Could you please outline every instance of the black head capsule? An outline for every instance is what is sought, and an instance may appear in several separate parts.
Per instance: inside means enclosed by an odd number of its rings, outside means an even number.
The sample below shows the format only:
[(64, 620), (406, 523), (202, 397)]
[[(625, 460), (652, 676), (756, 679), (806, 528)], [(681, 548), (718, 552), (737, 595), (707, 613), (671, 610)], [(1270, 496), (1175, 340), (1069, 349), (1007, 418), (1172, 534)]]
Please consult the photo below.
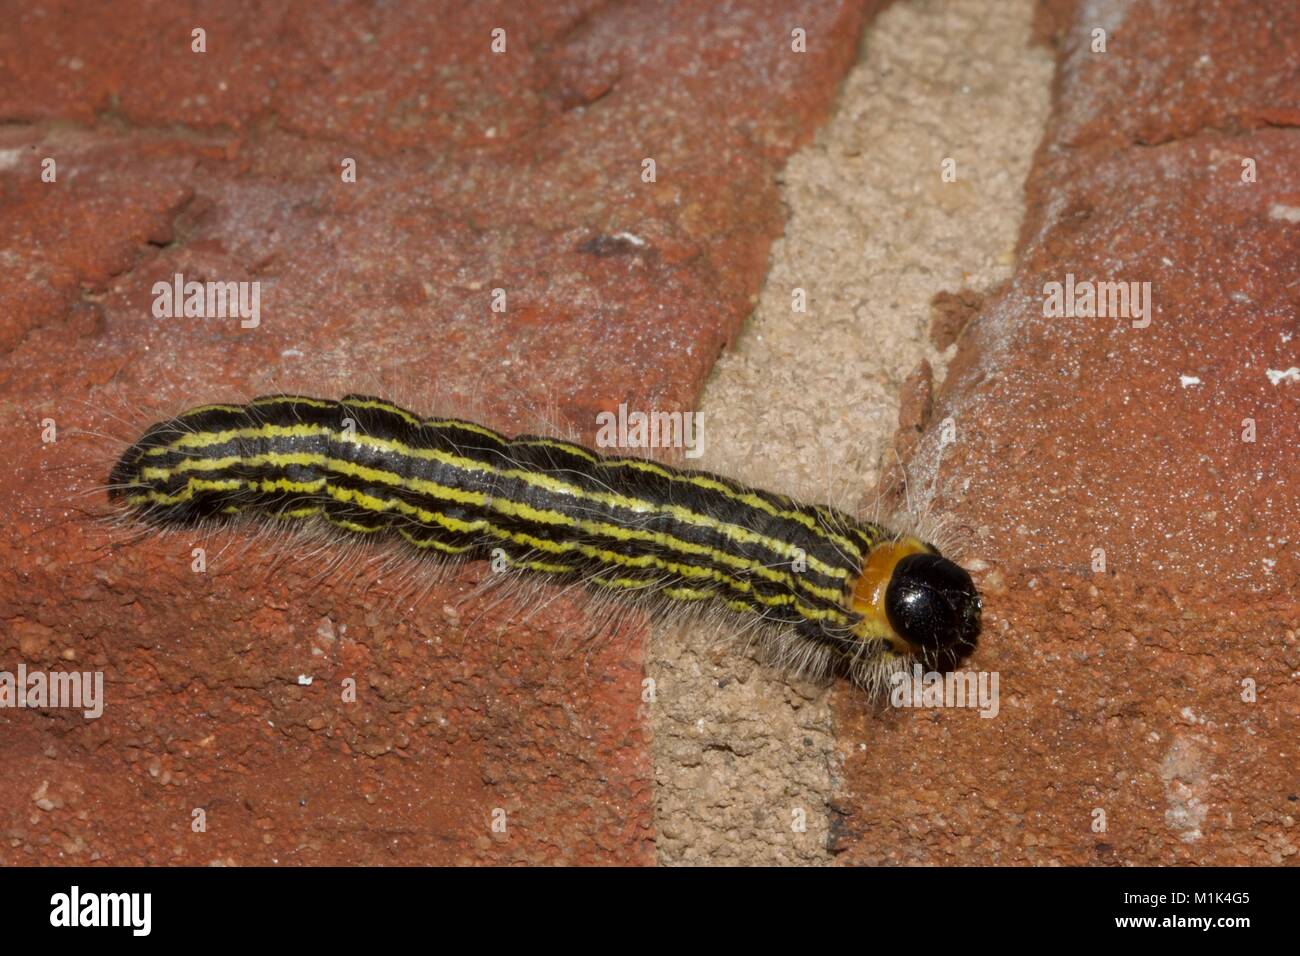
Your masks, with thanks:
[(981, 601), (971, 576), (957, 564), (937, 553), (914, 553), (899, 560), (894, 568), (885, 592), (884, 607), (889, 624), (897, 634), (927, 657), (957, 659), (963, 651), (972, 648), (980, 628)]

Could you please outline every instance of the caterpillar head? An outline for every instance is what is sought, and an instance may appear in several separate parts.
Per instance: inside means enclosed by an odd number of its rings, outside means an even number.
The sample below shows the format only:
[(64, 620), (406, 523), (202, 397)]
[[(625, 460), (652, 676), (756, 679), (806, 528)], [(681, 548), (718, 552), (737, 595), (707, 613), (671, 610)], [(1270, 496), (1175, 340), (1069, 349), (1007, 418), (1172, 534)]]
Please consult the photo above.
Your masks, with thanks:
[(895, 651), (935, 667), (952, 666), (973, 647), (980, 628), (981, 600), (970, 575), (956, 563), (942, 556), (934, 547), (908, 535), (876, 545), (869, 554), (853, 592), (853, 610), (863, 618), (858, 630), (861, 637), (883, 639)]

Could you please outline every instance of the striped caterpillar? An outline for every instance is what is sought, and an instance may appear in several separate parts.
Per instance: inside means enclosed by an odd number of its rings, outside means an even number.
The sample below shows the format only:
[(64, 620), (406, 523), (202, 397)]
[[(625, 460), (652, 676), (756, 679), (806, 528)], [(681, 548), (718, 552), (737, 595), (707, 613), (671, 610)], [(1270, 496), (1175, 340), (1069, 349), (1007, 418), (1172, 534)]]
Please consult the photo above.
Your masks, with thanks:
[(643, 458), (608, 456), (557, 438), (523, 434), (512, 439), (472, 422), (450, 418), (424, 418), (382, 399), (351, 394), (338, 401), (291, 395), (259, 397), (248, 403), (202, 405), (151, 427), (123, 453), (110, 475), (108, 495), (134, 518), (157, 527), (190, 527), (252, 516), (332, 526), (351, 536), (386, 537), (444, 561), (495, 559), (509, 568), (668, 608), (714, 606), (747, 618), (813, 671), (844, 674), (874, 691), (889, 674), (919, 661), (929, 668), (949, 668), (975, 643), (982, 604), (969, 575), (928, 543), (821, 505), (805, 504), (703, 471), (684, 470)]

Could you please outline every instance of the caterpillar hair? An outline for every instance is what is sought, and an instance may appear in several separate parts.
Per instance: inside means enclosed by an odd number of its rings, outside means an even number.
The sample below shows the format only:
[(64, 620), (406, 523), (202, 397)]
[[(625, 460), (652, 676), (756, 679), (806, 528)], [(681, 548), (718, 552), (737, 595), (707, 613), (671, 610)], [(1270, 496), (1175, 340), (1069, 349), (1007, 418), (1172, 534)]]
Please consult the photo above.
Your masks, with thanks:
[(640, 458), (605, 455), (575, 443), (535, 434), (510, 438), (468, 420), (422, 417), (383, 399), (353, 394), (338, 400), (275, 394), (240, 404), (202, 405), (151, 427), (123, 453), (109, 476), (109, 498), (147, 526), (179, 529), (255, 516), (333, 528), (346, 535), (388, 539), (445, 563), (490, 559), (512, 569), (669, 610), (712, 606), (744, 617), (777, 643), (783, 657), (819, 674), (844, 674), (874, 692), (890, 674), (920, 661), (927, 669), (948, 669), (973, 647), (980, 625), (981, 601), (969, 574), (931, 544), (826, 506), (802, 503), (712, 474)]

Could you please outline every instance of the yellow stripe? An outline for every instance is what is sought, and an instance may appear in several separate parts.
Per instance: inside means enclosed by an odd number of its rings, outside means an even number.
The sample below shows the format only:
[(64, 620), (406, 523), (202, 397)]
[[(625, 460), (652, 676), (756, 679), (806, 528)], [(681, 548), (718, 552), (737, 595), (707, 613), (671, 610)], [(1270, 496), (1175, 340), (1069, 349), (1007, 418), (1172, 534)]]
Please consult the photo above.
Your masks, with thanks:
[(341, 519), (333, 517), (325, 513), (323, 516), (329, 523), (354, 533), (368, 534), (383, 530), (382, 527), (371, 527), (358, 524), (347, 519)]
[[(592, 576), (591, 581), (606, 587), (629, 590), (638, 590), (653, 588), (654, 582), (636, 578), (621, 577), (609, 578), (601, 576)], [(665, 588), (662, 593), (667, 594), (670, 589)]]
[[(292, 490), (295, 486), (313, 493), (323, 490), (341, 503), (358, 505), (366, 510), (380, 513), (393, 510), (462, 534), (485, 530), (497, 539), (513, 541), (537, 550), (558, 553), (575, 551), (606, 564), (634, 567), (654, 566), (683, 577), (712, 578), (766, 606), (791, 605), (804, 618), (849, 624), (849, 617), (834, 610), (807, 607), (792, 594), (765, 595), (755, 591), (749, 583), (729, 577), (717, 570), (667, 561), (654, 555), (627, 556), (609, 550), (575, 542), (556, 542), (498, 527), (483, 518), (469, 523), (395, 499), (380, 499), (357, 490), (328, 486), (324, 478), (308, 483), (296, 483), (285, 480), (203, 479), (191, 477), (183, 490), (170, 495), (152, 490), (127, 498), (130, 505), (156, 504), (175, 505), (191, 499), (195, 491), (216, 490), (237, 490), (242, 486), (263, 490)], [(341, 460), (325, 459), (325, 466), (343, 465), (359, 476), (407, 487), (408, 481), (396, 475)], [(586, 530), (605, 527), (612, 537), (614, 532), (657, 542), (662, 537), (645, 532), (628, 532), (616, 526), (570, 519), (560, 514), (547, 512), (565, 523)], [(543, 512), (496, 497), (487, 504), (495, 510), (526, 517), (541, 524)], [(419, 484), (446, 491), (463, 504), (473, 497), (482, 505), (487, 497), (477, 493), (468, 493), (421, 480)], [(721, 551), (682, 541), (682, 547), (717, 554), (744, 568), (750, 562)], [(371, 533), (377, 529), (325, 516), (332, 524), (361, 533)], [(832, 592), (834, 602), (843, 599), (837, 592)], [(187, 459), (185, 463), (217, 460)]]
[[(782, 584), (795, 583), (809, 593), (836, 603), (844, 599), (842, 591), (823, 587), (724, 551), (671, 536), (606, 523), (573, 518), (560, 512), (540, 510), (525, 504), (476, 492), (467, 492), (423, 479), (407, 478), (387, 471), (310, 453), (268, 453), (243, 459), (234, 456), (212, 459), (184, 459), (171, 469), (153, 467), (143, 469), (151, 480), (164, 480), (183, 471), (218, 471), (234, 464), (261, 465), (293, 464), (323, 467), (335, 472), (406, 489), (463, 504), (484, 507), (541, 524), (562, 525), (620, 540), (644, 540), (688, 554), (701, 555)], [(326, 489), (326, 479), (322, 478), (311, 482), (294, 482), (284, 479), (250, 482), (247, 486), (267, 491), (298, 491), (315, 494), (325, 489), (342, 501), (352, 501), (367, 510), (384, 511), (394, 506), (403, 511), (414, 506), (395, 500), (379, 499), (351, 489)], [(218, 487), (218, 483), (191, 478), (186, 488), (171, 495), (149, 491), (153, 503), (165, 505), (181, 503), (191, 498), (194, 490), (231, 490), (240, 486)], [(478, 528), (463, 527), (455, 530), (470, 531)], [(765, 599), (764, 603), (781, 603)]]
[[(558, 554), (575, 552), (606, 564), (634, 567), (654, 566), (685, 577), (706, 577), (725, 581), (739, 591), (752, 593), (752, 585), (725, 577), (718, 570), (666, 561), (654, 555), (629, 556), (590, 545), (576, 542), (558, 542), (499, 527), (484, 519), (473, 522), (466, 522), (412, 505), (399, 499), (378, 499), (350, 489), (329, 489), (334, 497), (344, 503), (355, 503), (374, 511), (396, 510), (414, 517), (424, 523), (435, 523), (454, 531), (465, 533), (485, 531), (498, 539), (524, 545), (536, 550)], [(762, 599), (761, 595), (754, 594), (755, 599)], [(779, 601), (769, 603), (785, 603), (784, 599)], [(780, 595), (779, 600), (788, 596)]]
[[(680, 587), (668, 587), (663, 589), (664, 595), (674, 600), (690, 601), (703, 600), (712, 596), (712, 592), (702, 590)], [(743, 605), (748, 609), (750, 609), (749, 605)]]
[(338, 403), (310, 398), (305, 396), (287, 395), (279, 396), (263, 396), (255, 399), (244, 405), (238, 405), (219, 403), (198, 406), (188, 409), (178, 417), (184, 419), (214, 411), (223, 411), (233, 413), (245, 412), (248, 407), (258, 407), (287, 404), (300, 404), (318, 408), (336, 408)]
[(494, 537), (555, 554), (576, 552), (606, 564), (630, 567), (657, 567), (683, 577), (709, 578), (724, 583), (734, 590), (748, 594), (756, 601), (768, 606), (792, 605), (799, 614), (807, 619), (832, 620), (838, 623), (849, 623), (849, 617), (830, 610), (813, 608), (804, 605), (792, 594), (765, 595), (755, 591), (749, 583), (729, 577), (714, 569), (668, 561), (653, 555), (630, 556), (578, 542), (558, 542), (498, 527), (485, 519), (466, 522), (395, 499), (380, 499), (352, 489), (330, 487), (327, 491), (339, 502), (356, 504), (370, 511), (382, 512), (394, 510), (413, 517), (425, 524), (435, 523), (455, 532), (466, 533), (485, 531)]
[(545, 573), (569, 573), (575, 569), (570, 566), (537, 561), (515, 559), (506, 553), (503, 558), (506, 564), (514, 568), (538, 571)]
[(669, 480), (686, 482), (702, 489), (718, 492), (731, 499), (774, 516), (800, 523), (815, 533), (839, 544), (858, 562), (862, 557), (861, 550), (855, 542), (824, 527), (803, 512), (778, 508), (762, 497), (751, 492), (740, 491), (719, 480), (685, 470), (673, 470), (646, 459), (601, 457), (578, 445), (550, 439), (517, 440), (511, 443), (568, 451), (594, 464), (604, 467), (623, 467), (646, 472)]
[(492, 439), (499, 444), (506, 444), (507, 440), (503, 435), (485, 427), (479, 426), (473, 423), (455, 419), (435, 419), (431, 418), (422, 420), (421, 424), (426, 427), (441, 428), (458, 428), (479, 434)]
[(145, 481), (166, 481), (174, 474), (187, 471), (220, 471), (237, 464), (253, 467), (264, 465), (318, 467), (323, 463), (323, 456), (304, 452), (293, 453), (270, 453), (246, 457), (236, 456), (228, 456), (212, 459), (185, 459), (175, 468), (163, 468), (146, 466), (141, 469), (140, 478)]
[[(271, 425), (267, 424), (256, 428), (245, 428), (221, 431), (192, 432), (181, 436), (168, 445), (152, 446), (145, 451), (146, 456), (157, 457), (184, 447), (202, 448), (240, 438), (258, 438), (291, 437), (304, 438), (331, 435), (336, 437), (341, 433), (324, 426), (301, 424), (289, 426)], [(342, 442), (347, 438), (337, 438)]]
[(419, 538), (405, 528), (398, 528), (397, 530), (401, 537), (410, 544), (421, 549), (433, 548), (448, 554), (462, 554), (470, 550), (474, 545), (455, 546), (448, 544), (437, 539)]
[(266, 396), (257, 398), (250, 402), (249, 406), (263, 406), (283, 404), (298, 404), (327, 409), (339, 407), (337, 402), (314, 399), (306, 396), (288, 395)]
[[(816, 534), (836, 543), (856, 561), (862, 561), (862, 551), (852, 540), (829, 529), (804, 512), (776, 507), (762, 497), (751, 492), (739, 491), (724, 482), (685, 471), (671, 470), (646, 459), (602, 457), (574, 443), (542, 438), (521, 440), (513, 443), (537, 447), (548, 447), (568, 452), (600, 466), (629, 468), (646, 472), (669, 480), (685, 482), (699, 488), (719, 493), (733, 500), (771, 515), (800, 523)], [(249, 405), (304, 404), (319, 408), (352, 407), (382, 410), (398, 416), (412, 425), (439, 428), (457, 428), (483, 435), (500, 444), (512, 443), (506, 437), (490, 429), (463, 420), (430, 418), (422, 419), (398, 406), (380, 399), (353, 399), (336, 403), (299, 396), (268, 396), (253, 400)], [(188, 410), (183, 418), (213, 410), (244, 411), (240, 405), (212, 404)], [(847, 577), (847, 572), (840, 574), (810, 556), (804, 556), (810, 566), (821, 565), (816, 569), (832, 576)], [(393, 442), (394, 450), (417, 457), (418, 450)], [(830, 517), (825, 509), (817, 508), (824, 520)], [(338, 431), (323, 429), (320, 433), (338, 435)], [(722, 523), (714, 522), (707, 526), (721, 529)], [(150, 449), (150, 454), (162, 454), (162, 449)], [(497, 473), (489, 467), (488, 472)]]
[(385, 411), (398, 416), (413, 426), (439, 428), (458, 428), (491, 438), (498, 444), (508, 444), (508, 439), (499, 433), (471, 422), (456, 419), (434, 418), (421, 418), (394, 404), (378, 399), (347, 399), (339, 403), (343, 407), (369, 408)]
[(212, 411), (225, 411), (233, 413), (239, 413), (245, 411), (244, 406), (240, 405), (218, 404), (208, 404), (188, 409), (178, 418), (183, 419), (192, 417)]
[(282, 511), (273, 513), (273, 517), (281, 519), (286, 519), (295, 520), (308, 518), (320, 514), (322, 510), (319, 506), (312, 506), (295, 509), (288, 511)]
[[(202, 448), (239, 439), (267, 439), (279, 437), (318, 437), (330, 435), (340, 442), (346, 441), (412, 458), (436, 461), (454, 468), (518, 480), (535, 487), (641, 513), (667, 514), (689, 524), (714, 530), (735, 541), (756, 543), (791, 560), (801, 558), (808, 566), (827, 576), (847, 581), (851, 575), (847, 569), (834, 567), (790, 544), (696, 512), (678, 505), (658, 506), (654, 503), (613, 493), (591, 492), (548, 475), (541, 475), (519, 469), (498, 470), (486, 464), (436, 449), (415, 449), (397, 441), (359, 434), (347, 438), (324, 426), (296, 425), (292, 426), (264, 425), (257, 428), (245, 428), (211, 432), (198, 432), (180, 436), (169, 445), (148, 449), (147, 455), (159, 455), (184, 448)], [(839, 592), (830, 592), (785, 572), (773, 576), (767, 566), (714, 549), (707, 549), (717, 555), (726, 555), (751, 571), (781, 582), (795, 584), (823, 597), (836, 593), (832, 600), (840, 600)], [(368, 468), (370, 474), (382, 474)], [(400, 476), (392, 475), (401, 484)]]
[(409, 424), (419, 427), (421, 420), (416, 416), (397, 406), (379, 399), (371, 399), (349, 398), (339, 403), (340, 408), (366, 408), (382, 410), (397, 415), (402, 418)]

